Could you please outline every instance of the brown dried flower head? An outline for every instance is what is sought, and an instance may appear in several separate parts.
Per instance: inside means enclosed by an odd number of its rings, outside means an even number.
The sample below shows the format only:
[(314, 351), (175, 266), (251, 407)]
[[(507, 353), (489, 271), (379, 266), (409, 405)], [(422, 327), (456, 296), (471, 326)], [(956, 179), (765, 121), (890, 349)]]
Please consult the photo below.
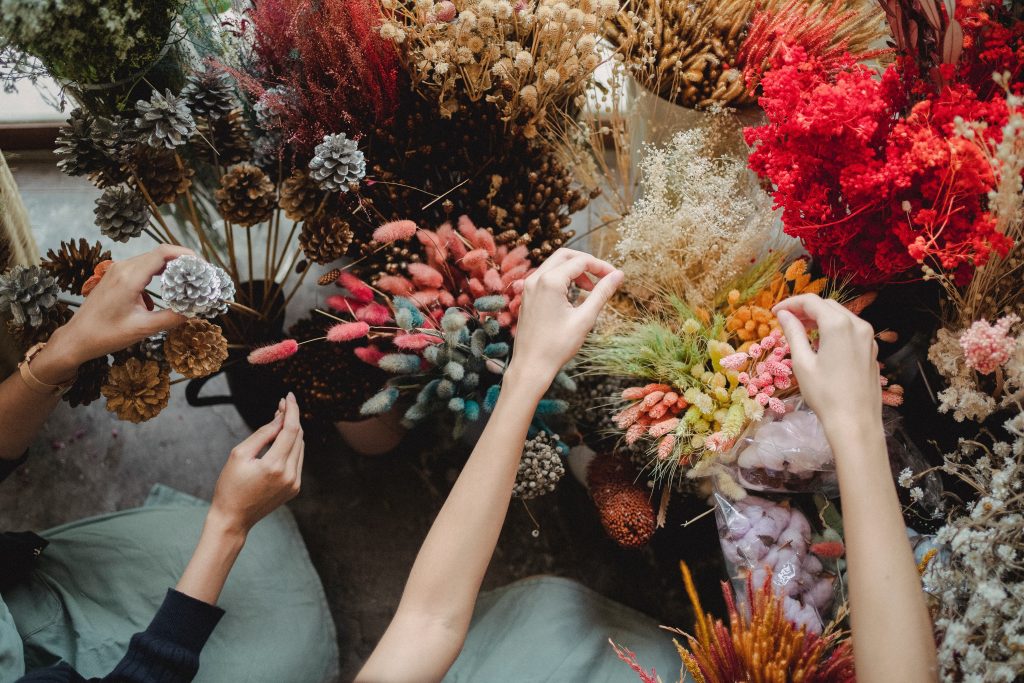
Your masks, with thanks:
[(205, 377), (218, 371), (228, 356), (227, 341), (220, 326), (200, 318), (190, 318), (182, 325), (169, 332), (163, 347), (164, 355), (172, 370), (186, 377), (193, 378)]
[(138, 145), (133, 152), (129, 165), (133, 175), (129, 180), (129, 184), (148, 194), (153, 203), (159, 205), (173, 203), (177, 197), (189, 190), (194, 170), (186, 165), (178, 154), (172, 150), (152, 147), (148, 145)]
[(313, 216), (321, 200), (322, 193), (306, 172), (297, 168), (281, 185), (279, 204), (285, 212), (286, 217), (294, 221), (306, 220)]
[(240, 226), (249, 227), (270, 219), (276, 205), (276, 189), (274, 184), (263, 170), (251, 163), (242, 163), (233, 167), (221, 178), (220, 186), (215, 193), (218, 208), (225, 220)]
[(127, 359), (122, 363), (115, 363), (110, 369), (107, 383), (101, 388), (101, 393), (107, 400), (106, 409), (116, 414), (119, 419), (136, 423), (146, 421), (154, 417), (168, 405), (170, 391), (169, 370), (155, 361), (147, 361), (132, 357)]

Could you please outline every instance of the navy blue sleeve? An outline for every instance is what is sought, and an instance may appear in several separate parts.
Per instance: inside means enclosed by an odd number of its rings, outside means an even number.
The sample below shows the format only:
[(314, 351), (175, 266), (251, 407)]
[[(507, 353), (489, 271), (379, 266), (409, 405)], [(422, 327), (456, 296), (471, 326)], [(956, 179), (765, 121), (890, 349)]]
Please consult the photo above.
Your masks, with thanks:
[[(190, 683), (198, 672), (200, 652), (224, 613), (221, 609), (172, 590), (168, 592), (162, 605), (146, 630), (133, 636), (124, 657), (108, 676), (87, 680), (96, 683)], [(86, 683), (85, 679), (65, 662), (56, 666), (32, 672), (20, 679), (18, 683)]]

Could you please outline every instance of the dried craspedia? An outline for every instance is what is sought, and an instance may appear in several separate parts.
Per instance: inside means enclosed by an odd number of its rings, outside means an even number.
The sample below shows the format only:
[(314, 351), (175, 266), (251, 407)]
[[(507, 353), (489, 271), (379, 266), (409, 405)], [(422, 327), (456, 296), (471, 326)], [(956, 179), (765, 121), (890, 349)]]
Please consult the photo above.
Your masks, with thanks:
[(250, 133), (242, 111), (235, 109), (214, 120), (203, 118), (198, 121), (195, 139), (199, 149), (207, 149), (218, 164), (226, 166), (250, 160), (254, 152), (250, 139)]
[(340, 218), (321, 214), (304, 222), (298, 238), (300, 247), (309, 260), (322, 265), (330, 263), (344, 256), (353, 240), (353, 234), (348, 222)]
[(180, 93), (195, 119), (203, 118), (218, 119), (226, 116), (235, 109), (238, 105), (234, 90), (234, 85), (230, 76), (227, 72), (208, 65), (202, 70), (190, 74), (185, 85)]
[(77, 241), (61, 242), (57, 250), (50, 249), (40, 265), (52, 273), (62, 290), (74, 294), (80, 294), (82, 286), (93, 274), (96, 265), (102, 261), (112, 259), (109, 250), (104, 250), (100, 242), (90, 245), (83, 237)]
[(14, 324), (20, 326), (38, 327), (42, 325), (48, 313), (58, 302), (59, 288), (55, 278), (49, 271), (39, 266), (16, 266), (0, 275), (0, 314), (9, 314)]
[(649, 493), (635, 484), (636, 472), (628, 461), (613, 453), (603, 453), (595, 456), (588, 468), (587, 483), (604, 528), (607, 534), (622, 547), (638, 548), (648, 544), (656, 528), (656, 516), (649, 499)]
[(513, 490), (514, 496), (527, 500), (552, 492), (566, 472), (558, 446), (558, 435), (551, 435), (543, 431), (526, 441), (524, 447)]
[(208, 321), (193, 318), (168, 333), (163, 349), (166, 359), (172, 370), (186, 377), (192, 378), (205, 377), (218, 371), (228, 355), (227, 341), (222, 332), (221, 327)]
[(150, 215), (148, 205), (140, 193), (126, 185), (119, 185), (106, 188), (96, 200), (94, 211), (97, 225), (103, 235), (117, 242), (125, 242), (142, 234), (144, 228), (147, 227)]
[(242, 163), (233, 167), (221, 178), (220, 185), (215, 194), (218, 207), (224, 219), (240, 226), (248, 227), (269, 220), (276, 206), (276, 190), (274, 184), (263, 170), (251, 163)]
[(226, 313), (230, 302), (234, 299), (235, 287), (229, 275), (222, 269), (195, 256), (186, 255), (175, 258), (168, 263), (161, 277), (162, 293), (161, 297), (171, 310), (187, 317), (202, 317), (209, 318)]
[(106, 406), (107, 410), (116, 414), (119, 419), (135, 423), (139, 423), (153, 418), (167, 406), (170, 392), (169, 369), (156, 362), (132, 357), (111, 366), (106, 383), (101, 387), (101, 393), (107, 400)]
[(134, 174), (129, 180), (130, 185), (139, 187), (140, 192), (147, 193), (154, 203), (158, 205), (173, 203), (177, 197), (190, 189), (193, 172), (174, 151), (162, 148), (156, 148), (145, 145), (137, 145), (130, 156), (129, 165)]
[(96, 119), (77, 107), (71, 113), (65, 125), (61, 127), (55, 141), (56, 147), (54, 152), (58, 159), (57, 164), (61, 171), (70, 176), (88, 176), (98, 187), (104, 187), (121, 182), (126, 178), (119, 160), (119, 150), (123, 132), (119, 127), (120, 121), (116, 122), (109, 119)]
[(71, 387), (61, 398), (72, 407), (83, 405), (88, 405), (101, 397), (101, 389), (107, 382), (110, 366), (109, 357), (105, 355), (99, 358), (88, 361), (80, 366), (74, 383)]
[(194, 133), (196, 127), (187, 102), (184, 98), (172, 94), (169, 89), (162, 93), (155, 90), (149, 100), (140, 100), (135, 103), (138, 116), (133, 121), (140, 140), (151, 147), (172, 149), (185, 144)]
[(322, 197), (322, 193), (307, 173), (297, 169), (287, 178), (281, 184), (279, 204), (288, 218), (294, 221), (299, 221), (308, 219), (316, 212)]
[(322, 143), (315, 147), (314, 156), (309, 163), (310, 176), (321, 189), (331, 192), (348, 192), (351, 184), (356, 183), (366, 175), (366, 162), (363, 152), (358, 149), (358, 143), (350, 139), (343, 133), (325, 136)]

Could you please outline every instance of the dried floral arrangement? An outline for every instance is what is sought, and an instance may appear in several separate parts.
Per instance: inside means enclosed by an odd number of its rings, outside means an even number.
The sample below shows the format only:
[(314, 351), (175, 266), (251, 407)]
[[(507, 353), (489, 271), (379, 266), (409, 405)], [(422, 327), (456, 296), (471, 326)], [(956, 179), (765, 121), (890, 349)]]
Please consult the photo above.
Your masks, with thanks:
[[(959, 3), (951, 17), (942, 2), (890, 2), (890, 22), (898, 51), (895, 63), (883, 69), (860, 62), (861, 56), (846, 50), (824, 50), (801, 44), (782, 44), (760, 77), (761, 103), (769, 123), (747, 130), (751, 168), (772, 186), (776, 205), (782, 208), (785, 233), (798, 237), (828, 273), (865, 286), (910, 278), (914, 269), (924, 265), (947, 275), (957, 286), (964, 286), (990, 258), (1007, 256), (1014, 241), (1000, 229), (991, 194), (1001, 181), (986, 152), (995, 148), (1010, 111), (1003, 91), (991, 80), (992, 73), (1008, 72), (1007, 85), (1015, 90), (1021, 79), (1019, 56), (1024, 26), (997, 2)], [(836, 119), (850, 124), (835, 128)]]
[[(730, 683), (735, 681), (758, 680), (778, 682), (795, 680), (819, 683), (852, 683), (855, 679), (852, 645), (849, 634), (833, 627), (820, 636), (793, 625), (783, 614), (782, 603), (767, 580), (758, 589), (753, 582), (747, 582), (745, 602), (741, 607), (728, 582), (722, 584), (729, 620), (728, 626), (703, 610), (693, 580), (685, 563), (681, 563), (684, 583), (696, 615), (693, 635), (677, 629), (671, 629), (685, 639), (686, 645), (675, 642), (685, 669), (699, 683)], [(634, 653), (610, 641), (616, 655), (632, 669), (644, 683), (661, 683), (656, 671), (646, 671)]]
[[(107, 356), (90, 361), (81, 368), (74, 384), (62, 397), (72, 406), (87, 405), (101, 397), (106, 398), (106, 407), (120, 419), (136, 423), (154, 418), (168, 403), (172, 382), (205, 377), (219, 371), (228, 357), (228, 343), (221, 326), (209, 319), (223, 319), (235, 295), (234, 284), (225, 271), (196, 257), (183, 256), (169, 262), (161, 277), (160, 295), (144, 294), (145, 303), (152, 309), (158, 300), (165, 307), (187, 317), (186, 322), (172, 331), (151, 337), (113, 356), (113, 364)], [(50, 250), (40, 266), (15, 266), (0, 274), (0, 313), (8, 318), (8, 326), (14, 337), (26, 345), (44, 341), (71, 316), (71, 308), (79, 304), (61, 295), (89, 295), (114, 262), (98, 242), (92, 245), (81, 239), (77, 242), (62, 242), (58, 250)], [(171, 373), (180, 374), (181, 380), (171, 380)]]
[[(874, 55), (872, 48), (884, 35), (882, 15), (876, 3), (866, 0), (772, 0), (764, 4), (747, 0), (713, 0), (696, 4), (680, 0), (627, 0), (605, 25), (605, 33), (624, 55), (629, 72), (647, 90), (672, 103), (691, 108), (715, 106), (741, 107), (756, 104), (744, 76), (746, 66), (759, 60), (779, 35), (802, 42), (831, 47), (839, 46), (855, 54)], [(778, 18), (769, 23), (768, 16)]]

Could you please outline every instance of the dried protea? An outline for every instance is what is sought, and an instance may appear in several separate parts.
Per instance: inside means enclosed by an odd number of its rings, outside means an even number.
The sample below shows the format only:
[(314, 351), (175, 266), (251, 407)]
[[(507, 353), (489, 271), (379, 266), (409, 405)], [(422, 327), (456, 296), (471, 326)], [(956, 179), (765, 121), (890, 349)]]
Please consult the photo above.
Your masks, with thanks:
[(228, 356), (227, 340), (222, 333), (221, 327), (206, 320), (192, 318), (168, 333), (163, 349), (164, 355), (172, 370), (186, 377), (192, 378), (205, 377), (218, 371)]
[(195, 122), (189, 110), (187, 101), (182, 97), (173, 95), (169, 89), (164, 92), (154, 91), (150, 99), (137, 101), (136, 110), (139, 115), (135, 118), (135, 127), (140, 139), (151, 147), (172, 149), (185, 144), (195, 132)]
[(300, 247), (308, 259), (318, 264), (328, 264), (345, 256), (353, 240), (353, 234), (348, 222), (338, 217), (320, 214), (304, 221), (298, 238)]
[(143, 145), (137, 145), (129, 157), (128, 167), (132, 170), (132, 175), (129, 179), (129, 184), (138, 188), (143, 195), (147, 195), (157, 205), (173, 203), (177, 197), (189, 190), (194, 172), (192, 168), (184, 164), (180, 156), (171, 150)]
[(152, 419), (168, 405), (170, 390), (169, 373), (167, 368), (154, 361), (129, 358), (121, 363), (116, 363), (110, 368), (107, 383), (101, 388), (101, 393), (107, 400), (106, 409), (116, 414), (119, 419), (137, 423)]
[(242, 163), (233, 167), (221, 178), (220, 185), (215, 194), (218, 207), (224, 219), (240, 226), (249, 227), (268, 220), (272, 216), (276, 203), (276, 188), (268, 176), (257, 166), (247, 163)]
[(83, 285), (92, 275), (97, 264), (112, 257), (109, 250), (104, 250), (100, 242), (90, 245), (83, 237), (76, 241), (61, 242), (57, 250), (50, 249), (40, 265), (50, 271), (56, 279), (62, 290), (73, 294), (79, 294)]

